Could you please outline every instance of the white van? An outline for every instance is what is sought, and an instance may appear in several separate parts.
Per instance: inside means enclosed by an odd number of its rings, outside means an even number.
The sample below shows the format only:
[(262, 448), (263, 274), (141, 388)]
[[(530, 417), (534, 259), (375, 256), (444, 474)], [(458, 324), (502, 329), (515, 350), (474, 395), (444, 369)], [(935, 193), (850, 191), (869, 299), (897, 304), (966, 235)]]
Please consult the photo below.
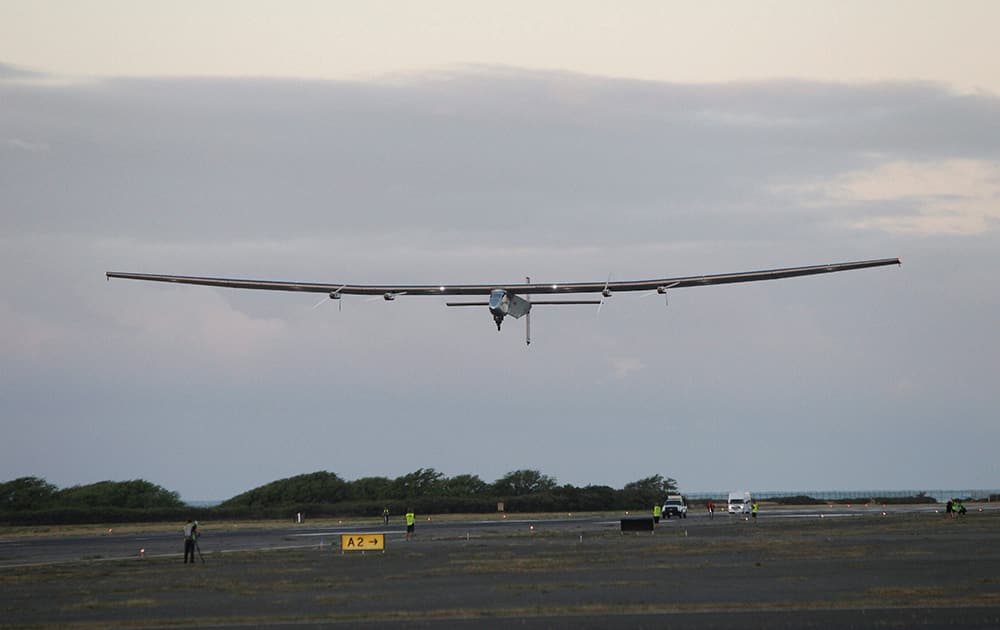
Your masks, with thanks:
[(728, 514), (750, 514), (752, 503), (751, 493), (748, 491), (733, 491), (729, 493), (728, 502)]

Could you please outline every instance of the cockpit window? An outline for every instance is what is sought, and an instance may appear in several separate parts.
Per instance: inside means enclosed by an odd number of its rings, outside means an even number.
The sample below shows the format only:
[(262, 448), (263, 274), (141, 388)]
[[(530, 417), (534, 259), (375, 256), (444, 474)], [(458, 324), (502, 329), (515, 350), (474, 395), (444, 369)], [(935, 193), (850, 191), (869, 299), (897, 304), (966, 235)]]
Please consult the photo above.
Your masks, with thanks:
[(506, 294), (504, 290), (497, 289), (492, 291), (490, 296), (489, 305), (489, 309), (496, 309), (500, 307), (504, 298)]

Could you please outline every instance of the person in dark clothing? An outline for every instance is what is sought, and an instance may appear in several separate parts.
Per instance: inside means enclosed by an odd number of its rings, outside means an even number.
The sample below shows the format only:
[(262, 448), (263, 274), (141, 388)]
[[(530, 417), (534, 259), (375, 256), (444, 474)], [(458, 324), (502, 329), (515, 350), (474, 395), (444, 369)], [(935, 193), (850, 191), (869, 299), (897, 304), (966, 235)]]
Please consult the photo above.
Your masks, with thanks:
[(193, 522), (189, 519), (184, 527), (184, 563), (187, 564), (190, 555), (190, 562), (194, 565), (195, 559), (195, 548), (197, 537), (197, 522)]

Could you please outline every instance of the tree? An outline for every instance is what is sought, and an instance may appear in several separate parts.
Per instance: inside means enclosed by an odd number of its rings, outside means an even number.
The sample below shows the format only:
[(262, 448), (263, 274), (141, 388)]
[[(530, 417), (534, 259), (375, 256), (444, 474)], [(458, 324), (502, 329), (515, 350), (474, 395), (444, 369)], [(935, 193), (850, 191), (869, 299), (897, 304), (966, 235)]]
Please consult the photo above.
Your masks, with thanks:
[(624, 486), (622, 493), (623, 507), (629, 507), (633, 508), (651, 506), (662, 502), (668, 494), (677, 493), (677, 481), (671, 478), (664, 478), (658, 474), (629, 483)]
[(71, 487), (59, 491), (56, 498), (60, 504), (72, 506), (89, 507), (109, 507), (142, 509), (182, 507), (184, 505), (177, 492), (170, 491), (160, 486), (144, 480), (132, 480), (122, 482), (104, 481), (91, 484)]
[(300, 475), (272, 482), (236, 496), (224, 502), (222, 507), (261, 507), (307, 503), (335, 503), (346, 499), (349, 485), (335, 473), (320, 471), (312, 473)]
[(394, 480), (392, 490), (394, 497), (405, 499), (438, 494), (441, 488), (441, 481), (444, 475), (431, 468), (424, 469), (420, 468), (413, 472), (399, 477)]
[(578, 490), (578, 505), (576, 509), (581, 510), (609, 510), (617, 507), (615, 502), (618, 492), (609, 486), (597, 485), (588, 485)]
[(393, 481), (386, 477), (365, 477), (348, 483), (349, 489), (349, 496), (353, 499), (375, 501), (388, 499), (392, 497)]
[(0, 483), (0, 510), (9, 510), (13, 511), (42, 509), (51, 505), (56, 497), (57, 487), (38, 477), (22, 477), (8, 482)]
[(490, 489), (490, 485), (485, 482), (477, 475), (462, 474), (455, 477), (444, 479), (441, 484), (442, 493), (446, 496), (457, 497), (475, 497), (484, 495), (488, 493)]
[(525, 469), (509, 472), (493, 484), (494, 493), (500, 496), (519, 496), (552, 490), (556, 485), (556, 480), (536, 470)]
[(652, 476), (632, 482), (628, 483), (624, 486), (624, 490), (629, 491), (654, 492), (665, 495), (668, 494), (676, 494), (678, 490), (676, 479), (670, 478), (664, 479), (662, 475), (657, 474)]

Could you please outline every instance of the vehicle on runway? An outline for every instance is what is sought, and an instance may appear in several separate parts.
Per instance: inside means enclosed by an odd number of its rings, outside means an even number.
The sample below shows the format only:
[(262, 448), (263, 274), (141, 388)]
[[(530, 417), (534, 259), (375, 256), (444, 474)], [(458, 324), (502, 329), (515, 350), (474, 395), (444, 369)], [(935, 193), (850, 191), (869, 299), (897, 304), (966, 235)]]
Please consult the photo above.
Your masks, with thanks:
[[(597, 305), (599, 311), (605, 301), (616, 292), (645, 292), (649, 295), (663, 295), (666, 303), (668, 290), (679, 288), (749, 282), (829, 273), (881, 266), (902, 264), (899, 258), (879, 259), (744, 272), (639, 280), (581, 282), (532, 283), (529, 278), (522, 284), (386, 285), (367, 285), (343, 283), (316, 283), (169, 275), (107, 271), (105, 277), (230, 288), (299, 292), (326, 293), (330, 299), (339, 300), (346, 295), (363, 295), (381, 297), (386, 301), (393, 301), (400, 296), (478, 296), (488, 296), (488, 301), (446, 302), (449, 307), (481, 306), (487, 307), (499, 331), (506, 316), (525, 319), (526, 344), (530, 344), (530, 311), (534, 306), (567, 305)], [(601, 295), (599, 299), (575, 300), (532, 300), (531, 295), (571, 295), (589, 293)]]
[(750, 491), (736, 491), (730, 492), (728, 498), (728, 513), (731, 514), (745, 515), (750, 513), (752, 504), (752, 497)]
[(680, 495), (669, 495), (662, 508), (663, 515), (668, 519), (674, 516), (681, 518), (686, 518), (688, 509), (684, 497)]

